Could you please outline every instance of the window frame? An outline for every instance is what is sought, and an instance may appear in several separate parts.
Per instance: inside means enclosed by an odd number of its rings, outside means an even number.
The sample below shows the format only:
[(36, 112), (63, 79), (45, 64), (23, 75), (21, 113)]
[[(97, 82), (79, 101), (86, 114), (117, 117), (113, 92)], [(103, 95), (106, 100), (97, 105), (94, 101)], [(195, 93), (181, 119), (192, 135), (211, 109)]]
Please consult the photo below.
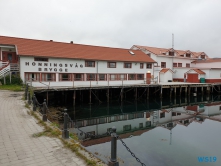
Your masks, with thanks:
[(186, 63), (186, 67), (190, 68), (190, 63)]
[[(97, 77), (98, 81), (107, 81), (107, 74), (98, 74)], [(104, 75), (104, 79), (100, 79), (100, 75)]]
[[(144, 74), (136, 74), (136, 80), (144, 80)], [(141, 75), (143, 76), (139, 78), (139, 75)]]
[(152, 69), (152, 63), (146, 63), (146, 69)]
[[(29, 80), (30, 80), (30, 75), (31, 77), (31, 81), (34, 82), (40, 81), (40, 73), (34, 72), (25, 72), (24, 75), (25, 75), (25, 79), (26, 81)], [(34, 80), (33, 81), (33, 76), (32, 78), (33, 74), (37, 76), (35, 77), (38, 79)], [(26, 79), (27, 78), (28, 76), (28, 79)]]
[(182, 63), (178, 63), (178, 67), (182, 67)]
[[(116, 64), (117, 66), (116, 62), (107, 62), (107, 67), (110, 68), (116, 68)], [(111, 67), (110, 63), (111, 65), (111, 63), (115, 64), (114, 67)]]
[[(41, 75), (41, 81), (48, 82), (55, 82), (56, 80), (56, 73), (43, 73)], [(50, 80), (47, 78), (48, 74), (52, 75), (51, 76), (51, 80)]]
[(186, 53), (186, 57), (189, 58), (191, 58), (191, 54), (190, 53)]
[(170, 56), (174, 56), (175, 55), (174, 51), (169, 51), (168, 55)]
[[(84, 74), (82, 73), (75, 73), (73, 74), (74, 80), (75, 81), (84, 81)], [(79, 78), (75, 77), (78, 75), (82, 76)]]
[[(137, 77), (136, 79), (137, 75), (135, 74), (128, 74), (128, 80), (137, 80)], [(134, 78), (131, 78), (131, 76), (134, 76)]]
[[(128, 68), (132, 68), (132, 63), (130, 62), (124, 62), (124, 68)], [(128, 66), (129, 64), (129, 67)]]
[(166, 62), (161, 62), (161, 68), (166, 68)]
[(48, 62), (48, 59), (50, 58), (38, 57), (34, 57), (34, 61), (37, 61)]
[[(72, 74), (71, 73), (59, 73), (59, 81), (72, 81)], [(67, 74), (68, 77), (67, 78), (63, 78), (64, 74), (65, 76)]]
[(173, 67), (177, 67), (177, 63), (173, 63)]
[[(93, 73), (87, 73), (86, 76), (86, 81), (96, 81), (97, 79), (97, 75)], [(92, 78), (88, 78), (91, 76), (90, 75), (95, 77)]]
[[(95, 67), (95, 61), (85, 61), (85, 67)], [(89, 64), (92, 63), (91, 65)]]

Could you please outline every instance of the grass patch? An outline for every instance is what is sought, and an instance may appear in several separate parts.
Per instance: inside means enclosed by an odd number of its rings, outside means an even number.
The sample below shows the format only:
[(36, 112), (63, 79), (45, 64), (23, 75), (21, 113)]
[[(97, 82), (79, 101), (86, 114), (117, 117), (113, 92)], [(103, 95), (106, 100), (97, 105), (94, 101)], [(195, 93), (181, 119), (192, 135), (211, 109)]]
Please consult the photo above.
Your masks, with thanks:
[(5, 90), (18, 91), (23, 91), (22, 85), (1, 85), (0, 88), (0, 90)]
[(78, 140), (77, 136), (74, 134), (70, 133), (70, 138), (75, 139), (73, 140), (66, 140), (61, 138), (61, 136), (62, 132), (57, 128), (58, 124), (54, 123), (53, 123), (49, 126), (43, 121), (41, 119), (36, 113), (32, 111), (28, 111), (28, 114), (33, 116), (34, 118), (38, 120), (38, 124), (39, 124), (44, 127), (44, 130), (42, 132), (36, 133), (31, 136), (35, 137), (39, 137), (43, 136), (54, 137), (60, 139), (64, 146), (64, 147), (68, 148), (87, 163), (88, 166), (98, 166), (97, 162), (99, 162), (98, 158), (97, 160), (98, 161), (89, 159), (83, 155), (83, 154), (79, 152), (80, 147), (78, 142), (73, 141), (76, 140)]

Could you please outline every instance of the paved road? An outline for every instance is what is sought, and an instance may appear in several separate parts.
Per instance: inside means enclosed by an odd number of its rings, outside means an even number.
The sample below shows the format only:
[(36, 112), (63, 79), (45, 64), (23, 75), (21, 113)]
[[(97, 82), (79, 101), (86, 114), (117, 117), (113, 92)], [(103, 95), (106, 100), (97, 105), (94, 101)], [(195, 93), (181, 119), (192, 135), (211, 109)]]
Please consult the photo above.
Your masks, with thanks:
[(46, 137), (40, 137), (36, 138), (32, 137), (33, 134), (39, 132), (43, 131), (43, 128), (36, 123), (37, 121), (31, 116), (27, 114), (27, 110), (24, 105), (24, 101), (22, 99), (21, 101), (23, 92), (15, 92), (5, 91), (1, 90), (0, 93), (0, 166), (63, 166), (82, 166), (86, 165), (84, 161), (80, 159), (73, 153), (70, 150), (63, 148), (63, 146), (59, 139)]

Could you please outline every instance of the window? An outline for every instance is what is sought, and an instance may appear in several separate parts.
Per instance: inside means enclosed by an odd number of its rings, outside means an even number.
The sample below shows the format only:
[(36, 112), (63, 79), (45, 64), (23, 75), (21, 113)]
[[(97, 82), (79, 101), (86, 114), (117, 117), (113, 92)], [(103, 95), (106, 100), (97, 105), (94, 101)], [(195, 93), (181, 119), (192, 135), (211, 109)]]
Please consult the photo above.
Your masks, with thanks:
[(119, 74), (119, 80), (127, 80), (127, 75), (125, 74)]
[(161, 62), (161, 68), (166, 68), (166, 62)]
[(59, 74), (59, 80), (62, 81), (71, 81), (71, 74), (65, 73), (61, 73), (63, 74)]
[(190, 64), (188, 63), (186, 63), (186, 67), (190, 67)]
[(137, 74), (137, 80), (144, 80), (144, 74)]
[(47, 63), (48, 59), (49, 58), (36, 58), (35, 56), (34, 61), (46, 61)]
[(143, 128), (143, 123), (139, 123), (139, 128)]
[(84, 74), (79, 74), (81, 73), (77, 74), (74, 74), (74, 81), (83, 81), (84, 79)]
[(99, 74), (98, 77), (99, 77), (99, 81), (105, 81), (106, 79), (106, 74)]
[(221, 105), (219, 108), (220, 112), (221, 110)]
[(85, 61), (85, 67), (95, 67), (95, 61)]
[(87, 74), (87, 81), (95, 81), (96, 79), (96, 75), (94, 74)]
[(186, 53), (186, 57), (189, 57), (190, 59), (191, 55), (190, 53)]
[(87, 126), (92, 125), (98, 124), (97, 123), (97, 119), (88, 119), (87, 122)]
[(177, 63), (173, 63), (173, 67), (177, 67)]
[(152, 68), (152, 64), (148, 63), (146, 64), (146, 68), (151, 69)]
[(38, 73), (25, 73), (25, 80), (28, 81), (40, 81), (40, 74)]
[(55, 73), (42, 73), (42, 81), (55, 81), (56, 79), (56, 77)]
[(136, 74), (128, 74), (128, 80), (136, 80)]
[(161, 112), (163, 113), (160, 113), (160, 118), (164, 118), (165, 116), (165, 112)]
[(184, 57), (184, 55), (179, 55), (182, 57)]
[(85, 135), (85, 140), (87, 138), (91, 138), (91, 135), (95, 135), (95, 131), (90, 131), (92, 132), (87, 132)]
[(182, 67), (182, 63), (178, 63), (178, 67)]
[(116, 62), (108, 62), (108, 68), (116, 68)]
[(143, 69), (143, 63), (140, 63), (140, 69)]
[(132, 68), (132, 63), (124, 63), (124, 68)]
[(205, 59), (205, 55), (201, 55), (201, 59)]
[(169, 51), (169, 56), (174, 56), (174, 52), (173, 51)]
[(113, 81), (118, 79), (117, 74), (110, 74), (110, 80)]
[(130, 131), (131, 129), (131, 125), (124, 125), (123, 127), (123, 131)]
[(176, 116), (176, 112), (172, 112), (172, 116)]
[(106, 122), (106, 118), (104, 117), (100, 118), (99, 119), (99, 124), (107, 123)]
[(151, 127), (151, 121), (146, 121), (146, 127)]
[(128, 119), (134, 119), (135, 118), (134, 114), (128, 114)]
[(173, 123), (169, 123), (168, 122), (167, 127), (173, 127)]

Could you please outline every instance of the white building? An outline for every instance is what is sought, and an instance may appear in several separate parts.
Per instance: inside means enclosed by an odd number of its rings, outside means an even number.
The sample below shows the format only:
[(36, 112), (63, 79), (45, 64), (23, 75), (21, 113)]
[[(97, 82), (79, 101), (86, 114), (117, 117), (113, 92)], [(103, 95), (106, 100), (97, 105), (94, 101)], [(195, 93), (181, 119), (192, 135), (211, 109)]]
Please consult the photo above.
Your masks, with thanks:
[(0, 60), (8, 61), (16, 63), (19, 63), (20, 69), (20, 77), (24, 82), (28, 81), (32, 82), (32, 86), (36, 87), (53, 86), (61, 87), (80, 86), (108, 86), (151, 83), (151, 73), (153, 73), (153, 65), (155, 61), (141, 51), (137, 50), (132, 50), (119, 48), (115, 48), (95, 46), (76, 44), (72, 42), (66, 43), (52, 41), (48, 41), (28, 39), (9, 37), (0, 36)]
[(220, 76), (221, 70), (221, 60), (213, 59), (209, 58), (204, 52), (194, 52), (187, 50), (188, 51), (176, 50), (170, 47), (169, 49), (152, 47), (144, 46), (134, 45), (130, 48), (133, 50), (140, 50), (142, 51), (156, 61), (157, 63), (154, 67), (154, 76), (159, 76), (159, 82), (161, 83), (170, 81), (172, 77), (173, 82), (174, 81), (185, 82), (194, 82), (196, 83), (201, 81), (201, 79), (205, 79), (205, 82), (210, 83), (217, 82), (221, 82)]

